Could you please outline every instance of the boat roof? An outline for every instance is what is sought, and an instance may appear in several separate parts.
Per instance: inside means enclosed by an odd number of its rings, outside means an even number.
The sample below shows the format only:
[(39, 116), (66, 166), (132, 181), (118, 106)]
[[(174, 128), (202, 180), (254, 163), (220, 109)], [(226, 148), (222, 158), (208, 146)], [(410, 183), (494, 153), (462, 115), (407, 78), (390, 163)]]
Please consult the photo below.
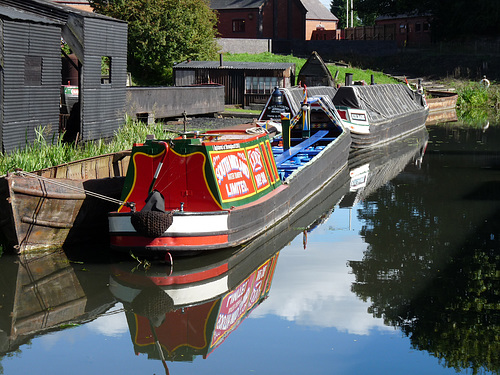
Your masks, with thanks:
[(375, 122), (381, 121), (410, 112), (422, 110), (425, 106), (424, 98), (403, 84), (383, 84), (364, 86), (359, 85), (349, 86), (343, 86), (338, 89), (337, 93), (333, 99), (333, 104), (338, 107), (339, 106), (366, 110), (370, 121)]
[[(304, 88), (300, 86), (296, 86), (291, 88), (282, 89), (283, 93), (289, 98), (289, 103), (292, 108), (293, 113), (297, 113), (300, 109), (303, 101), (304, 95)], [(311, 87), (307, 87), (307, 94), (309, 97), (314, 96), (325, 96), (332, 100), (338, 90), (334, 86), (313, 86)]]

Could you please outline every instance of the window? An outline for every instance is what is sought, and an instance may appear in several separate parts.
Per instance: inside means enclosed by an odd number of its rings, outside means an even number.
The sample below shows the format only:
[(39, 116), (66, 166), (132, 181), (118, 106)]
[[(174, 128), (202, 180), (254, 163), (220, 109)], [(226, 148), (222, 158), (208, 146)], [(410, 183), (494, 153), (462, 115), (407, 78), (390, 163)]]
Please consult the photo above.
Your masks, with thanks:
[(233, 32), (245, 32), (245, 20), (243, 19), (236, 19), (232, 21), (232, 28)]
[(111, 82), (111, 57), (107, 56), (102, 56), (101, 59), (101, 84), (110, 84)]
[(423, 27), (423, 31), (429, 31), (430, 29), (430, 24), (428, 22), (424, 22)]
[(278, 79), (278, 77), (245, 77), (245, 93), (256, 94), (271, 94), (276, 86), (283, 86), (283, 79)]
[(406, 26), (405, 24), (401, 24), (399, 25), (400, 33), (405, 33), (406, 31)]
[(25, 75), (24, 80), (26, 86), (42, 86), (42, 57), (38, 56), (25, 56)]
[(416, 23), (415, 26), (415, 32), (421, 32), (421, 25), (420, 23)]

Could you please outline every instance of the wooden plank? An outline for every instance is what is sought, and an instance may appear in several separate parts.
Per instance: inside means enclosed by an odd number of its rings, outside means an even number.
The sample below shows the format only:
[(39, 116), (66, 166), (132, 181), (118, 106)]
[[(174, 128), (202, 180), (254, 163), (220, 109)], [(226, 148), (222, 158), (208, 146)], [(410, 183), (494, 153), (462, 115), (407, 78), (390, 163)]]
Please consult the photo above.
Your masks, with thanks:
[(277, 168), (283, 163), (299, 153), (303, 150), (309, 147), (323, 138), (328, 134), (328, 130), (320, 130), (309, 138), (305, 140), (299, 144), (285, 151), (277, 157), (275, 159)]

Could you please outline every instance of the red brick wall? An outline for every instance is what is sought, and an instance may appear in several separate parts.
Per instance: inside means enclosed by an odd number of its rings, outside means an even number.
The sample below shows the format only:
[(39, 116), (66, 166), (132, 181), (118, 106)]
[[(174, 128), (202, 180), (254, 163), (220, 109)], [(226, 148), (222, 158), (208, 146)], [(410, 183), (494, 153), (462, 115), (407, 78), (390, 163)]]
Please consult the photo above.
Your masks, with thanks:
[(394, 19), (382, 20), (376, 21), (376, 25), (387, 25), (394, 24), (396, 30), (395, 35), (398, 47), (417, 47), (431, 43), (431, 36), (430, 21), (429, 17), (423, 16), (419, 17), (410, 17)]
[[(220, 33), (220, 37), (225, 38), (258, 38), (257, 31), (257, 10), (246, 10), (240, 9), (238, 10), (219, 10), (218, 31)], [(238, 22), (244, 22), (244, 31), (233, 31), (233, 21)]]
[[(299, 2), (292, 0), (271, 0), (266, 4), (262, 10), (262, 31), (259, 35), (259, 18), (257, 9), (225, 10), (218, 10), (219, 15), (218, 30), (221, 38), (268, 38), (306, 40), (305, 30), (306, 24), (305, 15), (305, 11)], [(237, 32), (233, 31), (233, 21), (240, 20), (240, 25), (244, 20), (245, 30)], [(273, 19), (273, 15), (274, 1), (277, 1), (278, 14), (276, 20), (276, 34), (274, 30), (275, 23)], [(287, 23), (291, 22), (290, 30)], [(287, 19), (290, 12), (291, 18)], [(288, 35), (289, 31), (292, 35)]]

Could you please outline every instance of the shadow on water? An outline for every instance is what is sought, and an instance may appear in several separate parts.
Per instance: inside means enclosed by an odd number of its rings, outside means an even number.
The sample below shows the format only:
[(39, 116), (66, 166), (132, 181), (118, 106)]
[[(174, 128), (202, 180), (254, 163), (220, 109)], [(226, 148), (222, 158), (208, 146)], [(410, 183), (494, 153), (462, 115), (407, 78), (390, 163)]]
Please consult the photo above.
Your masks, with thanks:
[(410, 168), (366, 198), (358, 209), (358, 215), (364, 223), (361, 233), (368, 245), (363, 261), (350, 261), (356, 280), (351, 290), (362, 299), (371, 301), (370, 311), (374, 317), (383, 318), (386, 325), (398, 327), (410, 338), (413, 348), (428, 352), (439, 359), (444, 366), (460, 371), (471, 369), (474, 374), (483, 371), (500, 372), (500, 227), (500, 201), (498, 188), (500, 179), (500, 130), (497, 126), (485, 132), (480, 128), (472, 129), (454, 125), (430, 128), (430, 143), (420, 171)]

